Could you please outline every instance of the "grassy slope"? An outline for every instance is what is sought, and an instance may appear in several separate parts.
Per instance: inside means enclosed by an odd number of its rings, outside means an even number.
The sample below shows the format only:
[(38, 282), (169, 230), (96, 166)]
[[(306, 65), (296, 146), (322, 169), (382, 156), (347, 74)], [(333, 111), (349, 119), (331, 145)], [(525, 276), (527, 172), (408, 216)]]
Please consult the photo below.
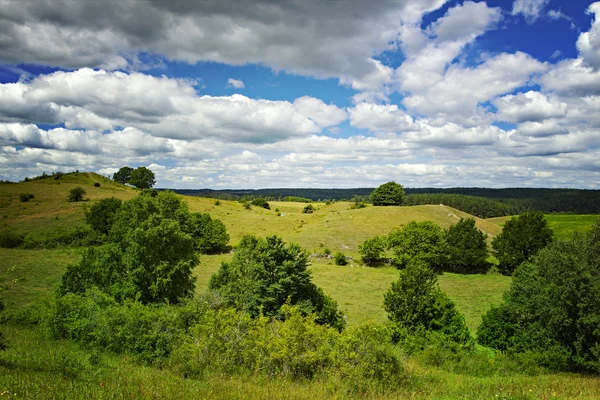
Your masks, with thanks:
[[(304, 398), (309, 389), (311, 398), (346, 397), (326, 384), (314, 381), (310, 385), (252, 378), (213, 376), (204, 381), (182, 380), (169, 372), (137, 366), (117, 357), (105, 361), (99, 366), (84, 365), (81, 375), (74, 379), (57, 376), (54, 367), (45, 366), (49, 359), (55, 360), (54, 352), (62, 352), (68, 355), (75, 350), (72, 344), (49, 341), (21, 328), (4, 328), (10, 339), (15, 345), (0, 361), (0, 392), (9, 389), (20, 395), (34, 395), (38, 398), (107, 398), (127, 396), (138, 398), (180, 398), (181, 393), (204, 398), (265, 398)], [(309, 249), (316, 250), (326, 247), (356, 256), (358, 245), (366, 238), (376, 234), (384, 234), (413, 220), (432, 220), (444, 227), (468, 215), (445, 206), (431, 206), (349, 209), (349, 203), (321, 204), (313, 215), (302, 214), (303, 203), (271, 203), (272, 210), (259, 209), (245, 210), (240, 203), (223, 201), (217, 207), (211, 199), (189, 198), (190, 210), (208, 212), (226, 224), (235, 244), (245, 232), (260, 235), (276, 233)], [(52, 178), (22, 184), (0, 185), (0, 221), (2, 228), (43, 236), (69, 230), (83, 223), (82, 203), (66, 203), (68, 190), (76, 186), (83, 186), (91, 200), (111, 196), (127, 199), (136, 195), (136, 191), (88, 173), (54, 182)], [(433, 368), (423, 368), (409, 359), (407, 366), (418, 378), (397, 397), (426, 398), (551, 398), (555, 396), (563, 398), (595, 398), (600, 391), (600, 380), (567, 374), (528, 377), (520, 376), (481, 378), (452, 374)], [(327, 260), (313, 259), (312, 269), (315, 282), (335, 298), (346, 313), (350, 325), (372, 320), (385, 321), (385, 313), (382, 308), (383, 294), (397, 277), (396, 270), (365, 268), (355, 263), (340, 268)], [(10, 277), (11, 289), (3, 294), (13, 309), (40, 301), (58, 283), (66, 265), (79, 259), (79, 250), (14, 250), (0, 249), (0, 274)], [(466, 275), (444, 274), (440, 279), (440, 285), (465, 315), (469, 327), (473, 330), (480, 321), (480, 316), (493, 304), (499, 302), (511, 279), (496, 275)], [(210, 277), (230, 255), (202, 256), (202, 262), (194, 272), (197, 278), (198, 290), (205, 290)], [(491, 235), (499, 234), (501, 227), (495, 221), (476, 219), (479, 227)], [(36, 196), (31, 203), (19, 203), (18, 194), (30, 192)], [(102, 183), (100, 188), (93, 188), (94, 181)], [(278, 218), (274, 208), (279, 208), (282, 215)], [(165, 374), (172, 384), (164, 385)]]
[[(584, 232), (592, 227), (592, 226), (598, 219), (600, 215), (594, 214), (590, 215), (576, 214), (546, 214), (545, 216), (549, 226), (553, 230), (555, 238), (565, 240), (571, 239), (574, 232)], [(501, 228), (507, 220), (513, 217), (507, 216), (505, 217), (500, 217), (487, 219), (486, 221), (497, 225)]]

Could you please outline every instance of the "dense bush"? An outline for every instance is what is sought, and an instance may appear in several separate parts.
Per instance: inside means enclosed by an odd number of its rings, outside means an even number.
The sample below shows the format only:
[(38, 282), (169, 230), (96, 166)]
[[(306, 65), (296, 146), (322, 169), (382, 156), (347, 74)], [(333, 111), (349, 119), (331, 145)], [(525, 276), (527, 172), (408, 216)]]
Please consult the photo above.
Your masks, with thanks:
[(448, 256), (448, 249), (445, 232), (437, 225), (430, 221), (417, 222), (412, 221), (402, 229), (390, 233), (387, 240), (388, 246), (394, 253), (393, 264), (398, 268), (404, 268), (414, 259), (425, 261), (428, 265), (436, 270), (442, 270), (443, 266), (447, 264)]
[(459, 273), (486, 273), (490, 266), (486, 260), (488, 256), (487, 241), (486, 243), (487, 236), (476, 227), (474, 219), (462, 219), (457, 223), (452, 225), (446, 232), (446, 237), (449, 257), (444, 268), (445, 271)]
[(6, 230), (1, 232), (0, 233), (0, 248), (15, 248), (20, 246), (24, 243), (25, 235), (12, 232)]
[(312, 204), (308, 204), (303, 208), (302, 213), (313, 213), (315, 210), (314, 206)]
[(19, 193), (19, 198), (20, 202), (27, 202), (35, 197), (33, 194), (29, 193), (21, 193), (20, 195)]
[(120, 168), (117, 172), (113, 174), (113, 180), (116, 182), (123, 184), (129, 183), (130, 176), (132, 171), (133, 171), (133, 168), (127, 166), (123, 166), (125, 167)]
[(414, 334), (421, 330), (438, 332), (445, 335), (447, 339), (466, 347), (471, 347), (473, 343), (463, 316), (457, 311), (453, 302), (439, 289), (436, 272), (423, 261), (416, 259), (410, 262), (404, 270), (400, 271), (400, 276), (398, 281), (392, 283), (390, 290), (384, 296), (384, 307), (388, 314), (388, 318), (395, 328), (397, 341), (403, 333)]
[(334, 255), (334, 261), (335, 265), (342, 266), (347, 265), (348, 263), (348, 261), (346, 257), (343, 253), (339, 252), (336, 252)]
[(230, 237), (224, 224), (219, 219), (212, 219), (210, 215), (205, 213), (193, 213), (191, 216), (191, 228), (190, 232), (194, 238), (197, 238), (197, 249), (204, 254), (214, 254), (223, 252), (229, 249), (228, 244)]
[(84, 189), (80, 187), (75, 187), (69, 191), (68, 198), (67, 196), (67, 201), (71, 202), (75, 202), (82, 201), (83, 197), (86, 193)]
[(403, 204), (404, 192), (403, 186), (392, 181), (381, 185), (372, 192), (370, 196), (372, 201), (373, 205), (378, 206), (397, 206)]
[(549, 227), (544, 215), (538, 212), (527, 212), (506, 222), (503, 228), (502, 233), (493, 239), (492, 244), (495, 254), (499, 261), (498, 269), (505, 275), (511, 275), (513, 272), (522, 262), (531, 260), (537, 253), (541, 249), (551, 242), (553, 233)]
[(86, 221), (92, 229), (103, 234), (108, 234), (114, 222), (116, 215), (122, 204), (122, 200), (112, 197), (99, 200), (92, 205), (89, 210), (86, 210), (85, 215)]
[(317, 313), (317, 322), (327, 324), (342, 330), (345, 324), (342, 313), (337, 310), (337, 304), (312, 282), (310, 271), (307, 268), (309, 264), (308, 254), (296, 244), (285, 244), (278, 236), (270, 236), (264, 239), (246, 234), (242, 239), (236, 249), (232, 262), (222, 264), (218, 272), (210, 278), (209, 288), (218, 292), (229, 305), (241, 310), (245, 310), (255, 317), (260, 315), (281, 317), (280, 308), (289, 300), (291, 304), (298, 305), (305, 314)]
[(128, 183), (134, 186), (139, 189), (148, 189), (153, 187), (155, 183), (155, 174), (149, 169), (145, 167), (141, 166), (131, 171), (129, 178)]
[(500, 306), (491, 309), (484, 317), (478, 332), (478, 339), (481, 344), (512, 354), (524, 355), (538, 364), (555, 370), (584, 371), (600, 372), (600, 301), (600, 265), (598, 256), (600, 252), (600, 223), (597, 222), (591, 232), (570, 242), (554, 242), (540, 251), (533, 261), (523, 263), (515, 270), (511, 286)]
[(365, 264), (372, 267), (380, 266), (385, 263), (386, 259), (386, 241), (385, 237), (379, 236), (375, 236), (375, 237), (367, 239), (359, 246), (359, 252), (361, 256), (361, 261)]
[(251, 205), (257, 206), (260, 207), (267, 209), (270, 209), (270, 205), (269, 204), (264, 198), (260, 197), (258, 198), (256, 198), (251, 201)]

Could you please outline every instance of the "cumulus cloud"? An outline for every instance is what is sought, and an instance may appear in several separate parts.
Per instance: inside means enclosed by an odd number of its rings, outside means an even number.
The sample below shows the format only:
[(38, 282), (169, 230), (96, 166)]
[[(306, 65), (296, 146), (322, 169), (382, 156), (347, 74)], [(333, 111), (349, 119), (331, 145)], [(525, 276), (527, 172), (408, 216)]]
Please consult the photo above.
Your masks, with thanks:
[(124, 0), (108, 7), (104, 4), (89, 1), (59, 0), (51, 2), (0, 0), (1, 60), (6, 63), (28, 63), (60, 66), (69, 68), (98, 67), (123, 69), (138, 52), (161, 55), (169, 59), (190, 62), (209, 61), (237, 65), (252, 63), (262, 64), (278, 70), (319, 77), (343, 77), (347, 81), (373, 80), (370, 76), (377, 75), (377, 65), (373, 63), (372, 56), (393, 47), (402, 24), (419, 22), (424, 13), (441, 7), (445, 0), (354, 2), (337, 1), (317, 2), (276, 1), (264, 0), (249, 2), (203, 2), (144, 0)]
[(334, 105), (325, 105), (321, 100), (308, 97), (301, 98), (294, 102), (253, 99), (237, 94), (219, 97), (197, 95), (193, 81), (152, 76), (139, 73), (110, 72), (85, 68), (71, 72), (57, 72), (47, 75), (41, 75), (31, 81), (5, 84), (0, 85), (0, 121), (11, 122), (62, 124), (71, 129), (113, 130), (119, 127), (132, 127), (157, 137), (192, 140), (215, 137), (225, 141), (264, 142), (284, 139), (293, 136), (302, 136), (320, 132), (321, 128), (335, 125), (346, 119), (346, 113)]
[(366, 129), (372, 132), (403, 132), (407, 131), (418, 130), (419, 126), (415, 124), (411, 116), (408, 115), (395, 104), (380, 105), (369, 103), (361, 103), (348, 110), (350, 115), (350, 124), (355, 127), (359, 128)]
[(595, 2), (590, 5), (587, 10), (587, 13), (595, 15), (590, 31), (581, 33), (577, 41), (577, 48), (581, 55), (585, 63), (593, 67), (596, 71), (600, 69), (600, 2)]
[(492, 101), (497, 108), (498, 112), (495, 117), (500, 120), (516, 123), (528, 121), (538, 122), (550, 118), (556, 118), (565, 116), (567, 112), (567, 104), (556, 99), (550, 99), (545, 95), (539, 92), (531, 91), (514, 95), (507, 95)]
[(513, 4), (512, 15), (522, 15), (528, 23), (533, 23), (543, 15), (543, 11), (549, 2), (549, 0), (516, 0)]
[(227, 87), (232, 88), (238, 89), (245, 88), (245, 85), (243, 81), (241, 80), (237, 80), (229, 77)]

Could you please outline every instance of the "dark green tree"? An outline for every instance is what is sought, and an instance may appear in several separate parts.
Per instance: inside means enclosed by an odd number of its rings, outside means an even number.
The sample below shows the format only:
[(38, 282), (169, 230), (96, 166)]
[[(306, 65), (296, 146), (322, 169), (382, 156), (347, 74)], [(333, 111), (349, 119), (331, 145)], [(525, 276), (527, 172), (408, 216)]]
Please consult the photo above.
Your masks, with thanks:
[(386, 257), (386, 241), (385, 237), (381, 236), (375, 236), (364, 241), (359, 247), (359, 253), (361, 256), (361, 261), (368, 266), (375, 267), (384, 264)]
[(155, 176), (153, 172), (149, 169), (145, 167), (141, 166), (132, 171), (131, 171), (128, 183), (129, 183), (139, 189), (148, 189), (153, 187), (155, 183)]
[(449, 258), (444, 270), (457, 273), (486, 273), (490, 266), (486, 260), (488, 256), (487, 241), (486, 243), (487, 235), (477, 228), (474, 219), (471, 218), (467, 219), (462, 219), (457, 223), (448, 228), (446, 235)]
[(276, 236), (269, 236), (263, 239), (247, 235), (241, 239), (231, 262), (222, 264), (218, 272), (210, 278), (209, 288), (219, 293), (229, 305), (247, 311), (253, 316), (263, 315), (282, 317), (279, 310), (289, 300), (292, 305), (298, 305), (304, 314), (317, 313), (317, 323), (328, 324), (341, 330), (346, 325), (342, 314), (337, 308), (337, 304), (312, 282), (311, 274), (308, 269), (309, 261), (308, 253), (296, 244), (285, 244), (281, 238)]
[(376, 206), (397, 206), (403, 204), (404, 192), (403, 186), (392, 181), (381, 185), (377, 188), (371, 193), (371, 202)]
[(214, 254), (223, 252), (228, 250), (228, 245), (230, 238), (225, 226), (219, 219), (212, 219), (210, 215), (205, 213), (193, 213), (191, 216), (191, 233), (193, 237), (197, 238), (197, 249), (204, 254)]
[(83, 197), (86, 193), (84, 189), (80, 187), (75, 187), (69, 191), (69, 194), (67, 198), (67, 201), (71, 202), (75, 202), (82, 201)]
[(596, 223), (592, 231), (569, 242), (553, 242), (545, 248), (541, 249), (532, 262), (524, 262), (515, 270), (509, 291), (505, 295), (502, 305), (490, 310), (484, 317), (477, 334), (479, 343), (513, 354), (518, 353), (528, 354), (531, 359), (541, 365), (555, 370), (584, 371), (600, 372), (600, 271), (600, 265), (595, 258), (600, 244), (596, 239), (600, 233), (600, 223)]
[(390, 290), (384, 294), (384, 308), (388, 314), (389, 320), (401, 331), (405, 331), (409, 333), (416, 333), (420, 329), (442, 333), (451, 340), (462, 345), (469, 346), (473, 343), (463, 316), (457, 311), (453, 302), (438, 288), (437, 273), (421, 260), (412, 260), (400, 274), (399, 281), (393, 282)]
[(526, 212), (519, 216), (512, 218), (506, 222), (501, 233), (493, 239), (492, 244), (495, 254), (499, 261), (498, 269), (505, 275), (511, 275), (518, 265), (525, 261), (530, 261), (537, 253), (541, 249), (551, 242), (553, 234), (543, 214), (538, 212)]
[(307, 204), (303, 209), (302, 213), (313, 213), (315, 210), (314, 206), (311, 204)]
[(129, 181), (133, 168), (126, 166), (125, 166), (121, 168), (117, 172), (113, 174), (113, 180), (118, 183), (125, 184), (129, 183)]
[(445, 232), (437, 225), (430, 221), (417, 222), (412, 221), (402, 229), (390, 233), (387, 240), (388, 246), (394, 253), (393, 263), (396, 267), (401, 269), (406, 267), (411, 260), (418, 259), (425, 262), (434, 269), (439, 271), (447, 264), (448, 256), (448, 249)]
[(270, 206), (266, 199), (261, 197), (257, 197), (259, 198), (256, 198), (251, 201), (251, 205), (261, 207), (266, 209), (270, 209)]
[(122, 200), (112, 197), (102, 199), (94, 203), (85, 213), (86, 221), (92, 229), (103, 234), (108, 234), (115, 220), (115, 216), (122, 204)]

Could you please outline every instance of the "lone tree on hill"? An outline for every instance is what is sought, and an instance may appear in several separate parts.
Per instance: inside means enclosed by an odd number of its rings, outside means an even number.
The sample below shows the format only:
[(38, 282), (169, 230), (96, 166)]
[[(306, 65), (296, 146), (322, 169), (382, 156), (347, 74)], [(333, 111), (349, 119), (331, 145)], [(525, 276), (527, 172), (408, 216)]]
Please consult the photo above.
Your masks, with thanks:
[(69, 191), (69, 196), (68, 194), (67, 200), (70, 202), (75, 202), (82, 201), (83, 197), (86, 193), (84, 189), (80, 187), (75, 187)]
[(527, 212), (506, 222), (500, 235), (496, 236), (492, 242), (492, 246), (499, 261), (498, 269), (505, 275), (511, 275), (522, 262), (532, 260), (539, 250), (548, 245), (552, 240), (552, 231), (542, 213), (538, 212)]
[(371, 200), (374, 206), (397, 206), (402, 204), (404, 195), (404, 191), (403, 186), (392, 181), (387, 183), (383, 184), (374, 190), (371, 194)]

